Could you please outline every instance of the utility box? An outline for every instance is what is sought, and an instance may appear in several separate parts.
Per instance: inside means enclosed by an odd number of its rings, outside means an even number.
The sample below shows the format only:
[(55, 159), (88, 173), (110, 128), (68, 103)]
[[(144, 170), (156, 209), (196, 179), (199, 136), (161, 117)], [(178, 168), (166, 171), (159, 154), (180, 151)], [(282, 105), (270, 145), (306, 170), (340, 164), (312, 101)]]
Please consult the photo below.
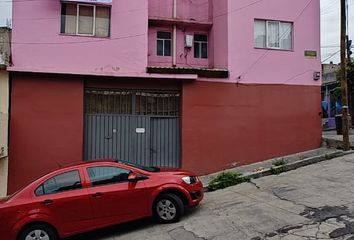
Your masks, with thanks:
[(191, 48), (193, 47), (193, 43), (194, 39), (193, 35), (186, 35), (185, 38), (185, 47), (187, 48)]
[(4, 113), (0, 112), (0, 159), (8, 156), (8, 115)]

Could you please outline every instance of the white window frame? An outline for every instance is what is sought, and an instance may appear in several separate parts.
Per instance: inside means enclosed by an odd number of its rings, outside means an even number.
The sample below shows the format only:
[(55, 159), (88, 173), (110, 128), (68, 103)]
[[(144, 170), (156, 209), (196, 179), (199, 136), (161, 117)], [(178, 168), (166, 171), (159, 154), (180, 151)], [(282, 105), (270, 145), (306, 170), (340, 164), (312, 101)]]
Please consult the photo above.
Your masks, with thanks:
[[(86, 4), (82, 4), (78, 3), (77, 6), (76, 24), (76, 35), (81, 36), (95, 36), (96, 22), (96, 5)], [(79, 31), (79, 16), (80, 6), (86, 6), (93, 7), (93, 25), (92, 34), (80, 34)]]
[[(264, 47), (253, 46), (256, 48), (262, 48), (279, 50), (288, 51), (293, 51), (294, 37), (293, 29), (294, 23), (292, 22), (283, 21), (273, 20), (255, 19), (255, 21), (264, 21), (265, 23), (265, 38), (266, 46)], [(291, 47), (290, 49), (282, 48), (281, 45), (281, 41), (280, 24), (283, 23), (287, 23), (291, 24)], [(269, 46), (269, 40), (268, 35), (269, 37), (268, 31), (268, 27), (269, 23), (276, 23), (278, 24), (279, 34), (278, 38), (279, 42), (279, 47), (273, 47)]]
[[(157, 31), (156, 34), (156, 45), (158, 41), (162, 41), (163, 43), (163, 55), (158, 55), (156, 56), (165, 57), (171, 57), (172, 53), (172, 49), (170, 49), (170, 55), (165, 55), (165, 43), (166, 41), (170, 41), (171, 42), (170, 45), (172, 48), (172, 33), (168, 31)], [(171, 33), (171, 39), (161, 38), (158, 37), (158, 33), (161, 32), (166, 32)], [(156, 53), (157, 55), (157, 52)]]
[[(204, 41), (194, 40), (195, 41), (193, 42), (198, 44), (199, 52), (198, 50), (199, 54), (199, 57), (195, 57), (194, 55), (194, 58), (199, 59), (208, 59), (209, 57), (209, 38), (207, 34), (194, 34), (194, 38), (195, 40), (195, 36), (198, 35), (206, 36), (207, 40), (208, 41)], [(205, 43), (206, 43), (207, 47), (207, 57), (205, 58), (202, 57), (202, 44)]]

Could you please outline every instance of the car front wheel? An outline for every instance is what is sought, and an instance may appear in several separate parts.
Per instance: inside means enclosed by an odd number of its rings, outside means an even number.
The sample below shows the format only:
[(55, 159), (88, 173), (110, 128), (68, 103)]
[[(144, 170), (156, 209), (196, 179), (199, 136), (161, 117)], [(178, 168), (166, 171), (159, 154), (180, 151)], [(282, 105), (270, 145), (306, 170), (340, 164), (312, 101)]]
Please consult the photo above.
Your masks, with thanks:
[(32, 224), (25, 228), (20, 234), (18, 240), (56, 240), (58, 239), (57, 236), (55, 232), (51, 227), (44, 224)]
[(163, 223), (173, 223), (178, 221), (183, 214), (184, 212), (184, 206), (182, 201), (179, 197), (174, 194), (161, 194), (163, 195), (159, 196), (154, 205), (154, 214), (158, 221), (159, 221)]

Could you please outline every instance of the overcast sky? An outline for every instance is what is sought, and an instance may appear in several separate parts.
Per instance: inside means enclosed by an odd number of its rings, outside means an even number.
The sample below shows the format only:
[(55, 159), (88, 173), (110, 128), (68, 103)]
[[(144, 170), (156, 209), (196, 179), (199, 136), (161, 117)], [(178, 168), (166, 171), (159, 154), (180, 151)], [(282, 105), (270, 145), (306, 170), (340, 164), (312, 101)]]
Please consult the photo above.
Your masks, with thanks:
[(6, 26), (6, 19), (11, 19), (11, 1), (7, 0), (0, 0), (0, 27), (5, 26)]
[[(328, 62), (333, 61), (334, 63), (338, 63), (340, 58), (339, 48), (340, 42), (340, 30), (339, 32), (340, 24), (340, 0), (321, 0), (321, 41), (322, 57), (322, 61)], [(348, 0), (349, 8), (348, 16), (349, 24), (348, 34), (350, 37), (350, 39), (354, 39), (354, 0)]]
[[(340, 0), (321, 0), (321, 34), (322, 38), (321, 42), (322, 56), (322, 61), (328, 62), (332, 60), (335, 64), (339, 62), (339, 48), (340, 42), (339, 31), (340, 23), (339, 14), (340, 10), (339, 6)], [(10, 0), (0, 0), (0, 26), (6, 26), (6, 19), (11, 19), (11, 4)], [(349, 28), (348, 32), (351, 39), (354, 39), (354, 0), (348, 0), (349, 6)]]

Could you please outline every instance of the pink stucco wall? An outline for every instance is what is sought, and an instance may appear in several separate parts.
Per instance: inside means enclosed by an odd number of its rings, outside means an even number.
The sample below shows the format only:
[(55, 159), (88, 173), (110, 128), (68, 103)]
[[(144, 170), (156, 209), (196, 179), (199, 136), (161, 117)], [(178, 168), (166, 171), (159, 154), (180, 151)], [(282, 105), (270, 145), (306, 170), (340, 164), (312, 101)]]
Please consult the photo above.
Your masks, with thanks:
[[(201, 29), (191, 28), (179, 28), (178, 39), (177, 63), (181, 66), (206, 66), (220, 68), (228, 68), (230, 72), (230, 79), (199, 79), (208, 81), (237, 83), (320, 85), (320, 81), (313, 81), (313, 72), (321, 70), (320, 63), (320, 11), (319, 0), (271, 0), (255, 2), (251, 5), (249, 0), (178, 0), (178, 16), (186, 20), (207, 21), (213, 21), (213, 26), (209, 33), (210, 44), (209, 59), (201, 61), (193, 59), (193, 50), (187, 55), (183, 46), (184, 42), (184, 34), (206, 31)], [(156, 57), (156, 27), (148, 27), (148, 17), (170, 17), (172, 13), (172, 0), (112, 0), (111, 38), (96, 38), (61, 35), (59, 31), (60, 27), (60, 0), (56, 1), (13, 1), (13, 65), (9, 70), (18, 71), (32, 71), (120, 76), (145, 76), (147, 64), (160, 64), (170, 66), (171, 59)], [(253, 46), (253, 24), (255, 18), (288, 21), (294, 22), (294, 51), (287, 51), (256, 49)], [(317, 50), (317, 59), (309, 59), (304, 56), (304, 50)]]
[[(201, 29), (191, 27), (187, 27), (183, 28), (177, 28), (177, 66), (190, 67), (213, 67), (212, 61), (213, 57), (209, 54), (208, 59), (194, 58), (194, 48), (185, 48), (185, 35), (203, 34), (208, 35), (209, 40), (208, 44), (209, 48), (209, 53), (213, 52), (213, 44), (210, 39), (209, 32), (208, 30)], [(172, 66), (172, 56), (157, 56), (157, 42), (156, 44), (157, 31), (163, 31), (172, 32), (172, 27), (154, 27), (149, 29), (148, 62), (149, 66)]]
[[(250, 5), (250, 0), (228, 0), (229, 23), (228, 30), (229, 37), (228, 52), (228, 61), (231, 74), (229, 81), (243, 83), (258, 83), (312, 85), (321, 85), (321, 81), (313, 81), (313, 75), (314, 71), (321, 71), (320, 52), (320, 0), (273, 0), (261, 1), (256, 4)], [(255, 49), (253, 46), (253, 31), (254, 18), (285, 21), (289, 21), (294, 23), (294, 28), (293, 35), (294, 39), (293, 46), (293, 51), (287, 51)], [(304, 57), (304, 50), (313, 50), (317, 51), (317, 59), (311, 59)]]
[(112, 2), (111, 19), (111, 37), (107, 38), (101, 38), (61, 35), (60, 32), (60, 21), (61, 15), (60, 0), (52, 0), (50, 1), (13, 1), (13, 64), (14, 62), (13, 70), (36, 71), (68, 73), (94, 74), (115, 75), (128, 74), (132, 75), (144, 72), (147, 64), (148, 0), (115, 0)]
[(228, 12), (228, 0), (213, 0), (213, 16), (215, 16), (213, 19), (213, 27), (211, 30), (211, 40), (214, 44), (213, 49), (213, 64), (215, 68), (228, 68), (228, 41), (229, 43), (228, 36), (228, 28), (229, 24), (228, 19), (228, 14), (224, 14)]
[[(212, 8), (211, 0), (177, 0), (177, 17), (180, 19), (202, 21), (206, 22), (212, 20), (211, 8)], [(172, 18), (172, 12), (173, 0), (149, 0), (149, 16), (154, 17), (159, 17)]]

